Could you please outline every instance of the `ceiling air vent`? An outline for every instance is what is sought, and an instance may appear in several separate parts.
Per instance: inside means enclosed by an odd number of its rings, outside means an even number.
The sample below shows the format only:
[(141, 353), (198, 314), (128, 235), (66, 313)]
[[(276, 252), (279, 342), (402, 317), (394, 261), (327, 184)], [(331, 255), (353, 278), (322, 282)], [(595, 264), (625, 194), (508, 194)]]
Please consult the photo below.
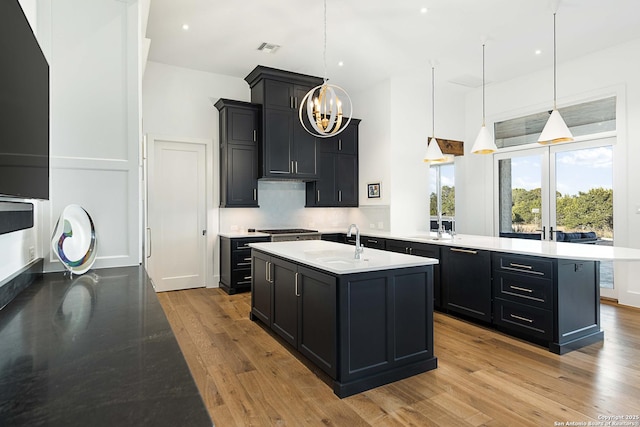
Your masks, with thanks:
[(276, 52), (281, 46), (276, 44), (263, 42), (257, 49), (257, 50), (262, 51), (266, 53), (270, 53), (272, 54)]

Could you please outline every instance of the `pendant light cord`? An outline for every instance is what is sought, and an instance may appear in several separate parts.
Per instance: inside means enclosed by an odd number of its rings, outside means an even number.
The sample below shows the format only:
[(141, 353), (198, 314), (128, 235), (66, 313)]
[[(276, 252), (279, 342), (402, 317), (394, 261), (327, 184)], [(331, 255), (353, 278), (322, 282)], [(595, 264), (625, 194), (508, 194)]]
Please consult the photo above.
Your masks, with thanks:
[(435, 138), (435, 100), (434, 102), (435, 94), (434, 73), (434, 68), (432, 65), (432, 138), (436, 139)]
[(483, 42), (482, 49), (482, 62), (483, 66), (482, 73), (482, 125), (484, 128), (485, 124), (485, 45)]
[(554, 70), (554, 110), (558, 109), (557, 108), (556, 105), (557, 93), (556, 82), (557, 78), (556, 49), (556, 14), (554, 11), (553, 16), (553, 40), (554, 48), (553, 46), (554, 54), (554, 60), (553, 64)]

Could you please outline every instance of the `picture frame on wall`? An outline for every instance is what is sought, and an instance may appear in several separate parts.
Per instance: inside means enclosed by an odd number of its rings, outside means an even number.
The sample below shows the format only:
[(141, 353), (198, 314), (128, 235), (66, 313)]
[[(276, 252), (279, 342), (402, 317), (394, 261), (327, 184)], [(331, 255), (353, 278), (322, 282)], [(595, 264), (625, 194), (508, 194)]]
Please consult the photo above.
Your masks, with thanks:
[(368, 192), (367, 190), (368, 198), (380, 198), (380, 183), (369, 183), (367, 186)]

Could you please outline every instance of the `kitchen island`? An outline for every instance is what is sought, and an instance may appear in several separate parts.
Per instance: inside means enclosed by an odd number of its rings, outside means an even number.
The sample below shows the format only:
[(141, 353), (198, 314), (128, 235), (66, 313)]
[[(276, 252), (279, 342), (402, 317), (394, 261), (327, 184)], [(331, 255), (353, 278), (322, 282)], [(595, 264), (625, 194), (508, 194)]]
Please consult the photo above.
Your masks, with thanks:
[(252, 243), (252, 288), (251, 319), (260, 321), (332, 378), (334, 393), (341, 398), (436, 368), (437, 360), (433, 351), (433, 267), (438, 260), (369, 249), (358, 259), (354, 259), (354, 248), (344, 244), (317, 240), (311, 241)]

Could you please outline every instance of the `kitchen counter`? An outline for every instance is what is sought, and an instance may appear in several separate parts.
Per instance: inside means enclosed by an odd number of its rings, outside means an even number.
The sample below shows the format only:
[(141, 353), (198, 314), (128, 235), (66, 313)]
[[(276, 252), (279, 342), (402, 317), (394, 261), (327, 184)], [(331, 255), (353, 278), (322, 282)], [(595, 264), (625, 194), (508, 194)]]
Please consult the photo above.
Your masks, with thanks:
[[(453, 239), (447, 234), (441, 239), (435, 239), (435, 233), (419, 232), (412, 234), (405, 234), (380, 231), (363, 231), (360, 235), (382, 238), (433, 244), (445, 246), (452, 246), (515, 254), (547, 257), (561, 259), (612, 261), (640, 261), (640, 249), (612, 246), (536, 240), (457, 234)], [(340, 233), (336, 230), (322, 230), (322, 234)], [(345, 234), (346, 230), (341, 231)]]
[(319, 240), (309, 240), (305, 241), (251, 243), (249, 246), (260, 251), (335, 274), (347, 274), (421, 266), (437, 264), (437, 259), (426, 258), (373, 249), (365, 248), (360, 260), (354, 259), (355, 252), (354, 247), (338, 243)]
[(120, 426), (212, 426), (211, 421), (168, 322), (143, 267), (126, 267), (97, 270), (71, 278), (61, 273), (48, 273), (39, 278), (0, 311), (0, 425), (7, 426)]

